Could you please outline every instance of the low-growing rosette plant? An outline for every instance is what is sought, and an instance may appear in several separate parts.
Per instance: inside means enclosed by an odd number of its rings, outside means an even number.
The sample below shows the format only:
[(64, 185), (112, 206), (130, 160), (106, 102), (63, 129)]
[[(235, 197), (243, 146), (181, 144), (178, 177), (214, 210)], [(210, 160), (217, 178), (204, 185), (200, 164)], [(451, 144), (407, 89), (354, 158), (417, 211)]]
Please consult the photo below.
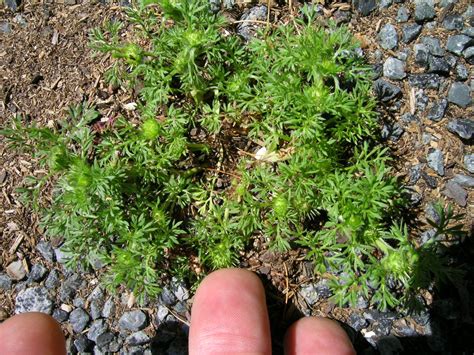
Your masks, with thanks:
[[(435, 257), (439, 244), (431, 243), (421, 249), (411, 241), (402, 217), (403, 193), (391, 173), (388, 151), (377, 143), (378, 121), (371, 89), (371, 72), (357, 50), (358, 46), (346, 28), (317, 24), (309, 7), (303, 7), (301, 18), (284, 26), (267, 26), (247, 43), (233, 32), (233, 27), (222, 15), (211, 13), (207, 0), (144, 0), (128, 12), (128, 25), (111, 21), (91, 32), (91, 45), (96, 51), (111, 54), (111, 66), (104, 77), (112, 86), (138, 93), (136, 99), (140, 119), (123, 116), (107, 120), (86, 103), (71, 110), (70, 116), (53, 128), (26, 125), (20, 116), (3, 134), (19, 147), (28, 148), (49, 171), (48, 175), (28, 179), (22, 192), (30, 197), (41, 215), (42, 225), (49, 236), (62, 238), (70, 264), (100, 262), (107, 266), (104, 281), (111, 289), (123, 284), (138, 295), (157, 295), (163, 280), (171, 275), (190, 277), (196, 269), (204, 271), (238, 264), (240, 256), (254, 237), (263, 237), (267, 247), (279, 251), (304, 247), (318, 274), (330, 278), (335, 300), (340, 304), (356, 303), (361, 295), (383, 310), (408, 301), (420, 288), (429, 286), (432, 272), (439, 276), (448, 274), (441, 258)], [(54, 183), (49, 202), (45, 203), (40, 191), (50, 181)]]

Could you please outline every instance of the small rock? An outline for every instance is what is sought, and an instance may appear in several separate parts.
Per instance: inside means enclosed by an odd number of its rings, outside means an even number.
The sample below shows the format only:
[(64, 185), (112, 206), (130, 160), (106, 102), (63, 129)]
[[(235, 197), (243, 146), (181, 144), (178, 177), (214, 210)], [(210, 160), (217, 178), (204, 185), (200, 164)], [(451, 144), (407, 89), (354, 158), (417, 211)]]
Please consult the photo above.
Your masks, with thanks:
[(461, 16), (457, 13), (453, 13), (446, 15), (446, 16), (443, 21), (443, 27), (448, 30), (462, 30), (463, 28), (463, 21)]
[(427, 106), (429, 101), (429, 97), (426, 95), (422, 89), (420, 89), (415, 91), (415, 106), (416, 110), (421, 112), (425, 110)]
[(376, 345), (377, 348), (380, 354), (394, 354), (392, 355), (398, 354), (402, 354), (405, 350), (403, 346), (398, 338), (392, 335), (388, 336), (384, 336), (377, 340)]
[(41, 264), (34, 264), (32, 267), (30, 272), (28, 276), (28, 280), (34, 282), (39, 282), (43, 280), (46, 275), (48, 269)]
[(424, 181), (425, 181), (429, 188), (434, 189), (437, 187), (437, 182), (436, 178), (432, 176), (427, 174), (424, 172), (422, 172), (421, 175)]
[(6, 267), (6, 271), (9, 276), (13, 279), (18, 281), (24, 279), (27, 273), (25, 269), (21, 260), (18, 260), (11, 263)]
[(115, 307), (116, 309), (115, 303), (112, 297), (110, 297), (105, 303), (102, 310), (102, 315), (104, 318), (108, 318), (112, 317), (115, 313)]
[(167, 306), (171, 306), (175, 304), (177, 301), (177, 299), (175, 295), (170, 289), (169, 287), (164, 287), (161, 292), (160, 297), (161, 303), (162, 303)]
[(318, 301), (319, 297), (315, 284), (307, 284), (303, 286), (302, 285), (300, 292), (300, 294), (306, 302), (310, 307), (312, 306)]
[(57, 248), (55, 249), (54, 250), (55, 258), (57, 262), (61, 264), (65, 264), (67, 262), (68, 258), (67, 254), (62, 251), (61, 248)]
[(473, 177), (461, 174), (457, 174), (450, 180), (456, 183), (461, 186), (469, 188), (474, 188), (474, 179)]
[(155, 321), (156, 326), (158, 326), (165, 321), (166, 317), (168, 316), (169, 312), (168, 308), (162, 305), (158, 305), (157, 308), (156, 312)]
[(95, 320), (101, 317), (102, 316), (103, 302), (104, 301), (98, 300), (92, 300), (90, 303), (90, 309), (89, 307), (90, 314), (92, 319)]
[(88, 339), (85, 335), (81, 334), (77, 336), (78, 337), (74, 340), (74, 344), (76, 348), (79, 353), (84, 353), (89, 352), (93, 349), (94, 345), (94, 343)]
[(147, 318), (146, 314), (139, 310), (127, 312), (122, 315), (119, 320), (119, 325), (121, 329), (135, 332), (136, 331), (141, 330), (146, 327), (147, 323)]
[(444, 160), (443, 153), (438, 149), (431, 148), (427, 154), (427, 158), (428, 166), (434, 170), (438, 175), (443, 176), (444, 176), (445, 172), (444, 165)]
[(450, 69), (454, 69), (456, 65), (457, 61), (457, 60), (456, 56), (449, 54), (447, 54), (444, 58), (446, 61)]
[(422, 26), (415, 23), (411, 24), (407, 24), (402, 27), (402, 41), (407, 44), (411, 42), (418, 37), (418, 36), (421, 32), (422, 28)]
[(96, 300), (100, 301), (103, 299), (104, 295), (104, 293), (101, 286), (99, 285), (94, 288), (94, 289), (87, 298), (88, 301), (90, 302), (94, 300)]
[(223, 3), (225, 9), (230, 10), (235, 6), (235, 0), (224, 0)]
[(404, 113), (400, 118), (403, 122), (408, 123), (413, 123), (411, 122), (418, 123), (419, 120), (418, 119), (416, 116), (410, 113)]
[(0, 290), (8, 290), (10, 289), (12, 285), (12, 281), (8, 275), (3, 273), (0, 273)]
[(181, 301), (177, 303), (176, 303), (174, 307), (174, 311), (179, 314), (185, 314), (187, 312), (187, 308), (186, 303), (187, 302)]
[(464, 35), (451, 35), (453, 36), (449, 36), (446, 45), (446, 49), (451, 52), (457, 55), (461, 55), (464, 50), (465, 49), (470, 46), (474, 43), (474, 41), (471, 37)]
[(381, 47), (387, 50), (396, 48), (398, 45), (398, 35), (396, 29), (392, 24), (389, 23), (384, 26), (381, 29), (379, 33), (379, 40)]
[(421, 176), (421, 172), (423, 167), (423, 164), (416, 164), (409, 169), (408, 174), (409, 179), (408, 184), (410, 185), (414, 185), (419, 180)]
[(98, 336), (96, 340), (96, 343), (100, 348), (104, 348), (108, 345), (115, 340), (115, 335), (110, 332), (105, 332)]
[(469, 75), (469, 73), (466, 67), (462, 63), (458, 63), (456, 67), (456, 80), (460, 81), (464, 81), (468, 79)]
[(352, 15), (350, 11), (340, 10), (336, 10), (333, 15), (333, 18), (336, 23), (337, 24), (341, 24), (350, 22)]
[(474, 27), (468, 27), (464, 29), (461, 33), (468, 36), (472, 38), (474, 37)]
[(108, 328), (108, 327), (104, 320), (103, 319), (100, 319), (93, 321), (88, 331), (87, 336), (88, 339), (93, 341), (96, 342), (98, 337), (103, 334), (107, 332)]
[(376, 94), (377, 98), (383, 102), (387, 102), (393, 99), (401, 94), (401, 89), (397, 86), (386, 81), (382, 79), (379, 79), (375, 81), (374, 86), (374, 90)]
[(465, 50), (464, 49), (463, 56), (469, 64), (474, 64), (474, 46), (472, 47), (470, 47)]
[(396, 21), (400, 23), (403, 23), (408, 21), (409, 17), (409, 12), (407, 8), (403, 6), (401, 7), (400, 7), (397, 13)]
[(329, 282), (327, 279), (323, 279), (319, 281), (318, 281), (315, 286), (315, 289), (317, 293), (320, 298), (326, 299), (332, 296), (334, 294), (329, 286)]
[(448, 123), (447, 128), (451, 133), (455, 133), (456, 134), (460, 137), (464, 139), (468, 140), (472, 138), (474, 133), (474, 120), (470, 119), (466, 119), (458, 118), (460, 119), (456, 119), (452, 120)]
[(358, 332), (368, 326), (368, 322), (367, 321), (363, 316), (355, 312), (351, 314), (348, 320), (348, 325)]
[(464, 207), (466, 206), (467, 200), (467, 192), (459, 185), (457, 183), (450, 180), (446, 183), (445, 188), (443, 192), (444, 195), (453, 199), (459, 206)]
[(52, 315), (55, 320), (61, 323), (62, 323), (68, 320), (69, 316), (68, 312), (65, 311), (61, 309), (55, 309)]
[(427, 118), (433, 121), (437, 122), (441, 120), (444, 116), (448, 105), (448, 101), (446, 99), (442, 99), (432, 104), (428, 107), (428, 111)]
[(76, 294), (77, 290), (82, 286), (83, 282), (82, 278), (78, 274), (74, 274), (66, 280), (61, 286), (59, 292), (59, 296), (60, 300), (64, 303), (68, 303), (69, 302), (73, 299)]
[[(256, 21), (265, 21), (267, 14), (267, 8), (265, 5), (252, 7), (250, 10), (244, 12), (240, 19), (241, 20)], [(246, 40), (250, 40), (252, 37), (255, 31), (251, 24), (248, 22), (243, 22), (238, 25), (237, 29), (237, 33), (241, 36)]]
[(415, 191), (413, 191), (409, 193), (409, 202), (411, 207), (417, 206), (421, 202), (423, 197), (422, 196), (421, 194)]
[(189, 292), (183, 284), (179, 283), (178, 282), (174, 288), (174, 293), (176, 297), (179, 301), (185, 301), (189, 299)]
[(389, 8), (392, 4), (392, 0), (380, 0), (379, 7), (381, 9), (385, 9)]
[(385, 62), (383, 68), (384, 76), (390, 79), (396, 80), (400, 80), (406, 77), (405, 68), (405, 63), (396, 58), (390, 57)]
[(440, 78), (438, 74), (412, 74), (408, 76), (408, 82), (411, 87), (427, 89), (438, 89), (440, 85)]
[(450, 70), (450, 66), (446, 59), (442, 57), (438, 57), (432, 56), (430, 55), (428, 59), (428, 73), (436, 73), (444, 75), (448, 75)]
[(466, 168), (469, 172), (474, 174), (474, 154), (468, 154), (464, 156), (464, 164)]
[(382, 130), (382, 139), (389, 139), (394, 142), (399, 140), (403, 134), (404, 130), (398, 123), (392, 124), (385, 123)]
[[(6, 21), (0, 21), (0, 33), (4, 34), (8, 34), (12, 32), (11, 27), (11, 25)], [(3, 183), (2, 181), (1, 183)], [(6, 178), (6, 175), (5, 176)]]
[(36, 249), (37, 250), (39, 251), (43, 258), (49, 262), (53, 262), (54, 260), (54, 251), (50, 244), (48, 242), (42, 241), (37, 244)]
[(435, 56), (443, 56), (445, 53), (444, 49), (441, 46), (440, 40), (438, 38), (430, 36), (425, 36), (421, 38), (421, 43), (425, 45), (428, 49), (429, 53)]
[(415, 44), (414, 47), (414, 59), (416, 64), (422, 67), (427, 67), (428, 63), (429, 54), (429, 50), (428, 47), (423, 44)]
[(433, 203), (428, 203), (430, 204), (427, 204), (424, 211), (425, 213), (426, 218), (428, 221), (428, 219), (436, 223), (439, 223), (441, 219), (441, 217), (437, 211), (436, 210)]
[(209, 0), (210, 5), (210, 9), (212, 13), (217, 14), (221, 9), (221, 1), (219, 0)]
[(8, 8), (14, 12), (17, 11), (19, 4), (20, 6), (20, 1), (18, 0), (5, 0), (4, 5)]
[(84, 309), (80, 308), (77, 308), (71, 312), (69, 316), (69, 322), (72, 326), (73, 330), (77, 333), (81, 333), (86, 327), (89, 322), (90, 318), (88, 314)]
[(396, 57), (401, 60), (405, 62), (406, 62), (410, 54), (410, 50), (409, 48), (405, 48), (396, 54)]
[[(423, 232), (420, 237), (420, 246), (422, 246), (431, 240), (436, 236), (436, 229), (430, 229), (430, 230)], [(439, 223), (439, 220), (438, 222), (435, 223)]]
[(59, 281), (59, 276), (57, 270), (53, 269), (49, 274), (47, 278), (46, 279), (45, 284), (44, 284), (46, 288), (51, 289), (52, 289), (56, 288), (59, 284), (60, 280)]
[(18, 314), (28, 312), (40, 312), (48, 314), (51, 314), (53, 306), (53, 301), (47, 289), (43, 287), (38, 286), (25, 289), (19, 292), (15, 300), (15, 314)]
[(470, 90), (469, 86), (460, 82), (454, 82), (451, 86), (448, 93), (448, 98), (449, 102), (451, 102), (463, 108), (467, 107), (471, 104), (472, 100), (471, 96), (470, 95)]
[(85, 308), (85, 301), (84, 299), (80, 297), (76, 297), (75, 299), (74, 297), (73, 303), (74, 307), (79, 308)]
[(427, 2), (423, 1), (419, 1), (415, 6), (415, 12), (414, 17), (416, 22), (422, 22), (433, 19), (435, 17), (436, 13), (434, 8), (433, 5)]
[(452, 5), (456, 4), (459, 1), (457, 0), (442, 0), (439, 2), (439, 6), (443, 8), (445, 8)]
[(126, 338), (125, 342), (130, 345), (132, 346), (136, 346), (143, 345), (149, 343), (151, 339), (150, 338), (145, 332), (141, 331), (133, 333)]
[(367, 16), (378, 7), (375, 0), (352, 0), (354, 6), (363, 16)]

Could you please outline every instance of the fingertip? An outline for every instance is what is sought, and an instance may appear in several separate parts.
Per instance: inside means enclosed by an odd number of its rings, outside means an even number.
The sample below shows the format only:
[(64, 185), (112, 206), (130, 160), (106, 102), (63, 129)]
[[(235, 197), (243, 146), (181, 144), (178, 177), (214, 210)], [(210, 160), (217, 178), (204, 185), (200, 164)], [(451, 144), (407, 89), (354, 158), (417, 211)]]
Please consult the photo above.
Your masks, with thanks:
[(300, 354), (307, 354), (311, 353), (323, 355), (323, 354), (342, 355), (352, 355), (356, 354), (351, 342), (349, 338), (341, 326), (336, 322), (325, 318), (317, 317), (306, 317), (294, 322), (285, 335), (285, 354), (293, 355)]
[(212, 273), (204, 279), (196, 292), (192, 309), (189, 342), (189, 348), (190, 354), (228, 353), (252, 353), (271, 354), (270, 330), (263, 286), (255, 274), (245, 270), (237, 269), (223, 269)]
[(61, 355), (66, 354), (66, 348), (64, 336), (60, 326), (55, 319), (46, 314), (38, 312), (30, 312), (16, 315), (8, 319), (0, 325), (0, 354), (44, 354)]

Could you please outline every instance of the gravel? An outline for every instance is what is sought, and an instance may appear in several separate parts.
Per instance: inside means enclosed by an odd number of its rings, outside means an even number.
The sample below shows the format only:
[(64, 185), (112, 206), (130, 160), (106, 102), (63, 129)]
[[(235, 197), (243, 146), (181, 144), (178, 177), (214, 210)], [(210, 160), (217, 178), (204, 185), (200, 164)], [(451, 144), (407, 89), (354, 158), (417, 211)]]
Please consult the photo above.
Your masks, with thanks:
[(12, 286), (12, 281), (10, 277), (6, 274), (2, 273), (0, 273), (0, 290), (9, 290)]
[(35, 287), (27, 288), (18, 293), (15, 300), (15, 314), (18, 314), (28, 312), (40, 312), (48, 314), (51, 314), (53, 309), (53, 299), (46, 288), (39, 286)]
[(474, 174), (474, 154), (468, 154), (464, 156), (464, 165), (465, 167), (469, 172)]
[(70, 313), (69, 317), (69, 321), (75, 333), (81, 333), (86, 327), (90, 320), (90, 316), (88, 314), (84, 309), (80, 308), (76, 308)]
[(428, 73), (437, 73), (443, 75), (448, 75), (450, 71), (450, 66), (448, 60), (443, 57), (428, 56)]
[(454, 82), (451, 86), (448, 93), (448, 100), (453, 103), (463, 108), (467, 107), (471, 104), (472, 100), (470, 93), (470, 89), (468, 85), (460, 82)]
[(438, 74), (410, 74), (408, 77), (408, 82), (410, 86), (415, 88), (434, 89), (438, 89), (440, 85), (440, 78)]
[(391, 57), (384, 62), (383, 69), (384, 76), (390, 79), (396, 80), (400, 80), (406, 77), (405, 68), (405, 63), (397, 58)]
[(133, 331), (133, 332), (141, 330), (146, 327), (147, 323), (148, 323), (146, 314), (140, 310), (136, 310), (134, 311), (126, 312), (120, 317), (119, 321), (119, 325), (122, 330), (129, 331)]
[(462, 17), (457, 13), (451, 13), (446, 15), (442, 23), (442, 25), (445, 29), (450, 30), (462, 30), (464, 26)]
[(125, 343), (126, 343), (132, 346), (137, 346), (146, 344), (150, 342), (151, 340), (149, 336), (144, 332), (142, 331), (141, 331), (133, 333), (126, 338)]
[(435, 56), (442, 56), (445, 54), (445, 50), (442, 47), (439, 38), (431, 36), (423, 36), (425, 37), (421, 37), (421, 43), (425, 45), (428, 50), (429, 53)]
[(31, 269), (30, 273), (28, 275), (28, 281), (33, 282), (38, 282), (42, 281), (45, 277), (48, 271), (46, 267), (41, 264), (34, 264)]
[(105, 321), (106, 320), (100, 319), (96, 320), (92, 322), (87, 334), (87, 338), (92, 341), (96, 342), (98, 337), (108, 331), (108, 326)]
[(453, 181), (448, 181), (445, 186), (445, 190), (443, 192), (444, 195), (453, 199), (459, 206), (464, 207), (466, 206), (467, 202), (467, 198), (468, 194), (467, 193), (460, 185)]
[(463, 187), (472, 188), (474, 188), (474, 177), (462, 174), (456, 174), (452, 179), (452, 181)]
[(74, 341), (74, 345), (76, 349), (79, 353), (84, 353), (92, 351), (94, 347), (94, 342), (88, 339), (85, 335), (81, 334), (77, 336), (77, 337)]
[(57, 321), (61, 323), (66, 322), (69, 318), (69, 313), (61, 309), (55, 309), (53, 312), (52, 317)]
[(465, 118), (466, 119), (460, 118), (459, 119), (455, 119), (450, 121), (447, 126), (447, 129), (451, 132), (459, 136), (460, 138), (468, 140), (472, 138), (474, 133), (474, 120)]
[(389, 23), (384, 26), (381, 29), (379, 33), (379, 42), (382, 48), (387, 49), (385, 50), (394, 49), (398, 46), (398, 35), (396, 29), (392, 24)]
[(397, 13), (396, 21), (400, 23), (403, 23), (408, 21), (410, 16), (409, 11), (406, 7), (402, 6), (403, 7), (400, 7)]
[(59, 275), (57, 270), (53, 269), (49, 274), (44, 283), (45, 287), (49, 289), (54, 289), (58, 286), (60, 282)]
[(422, 28), (422, 26), (415, 23), (410, 23), (412, 24), (407, 24), (402, 27), (402, 41), (406, 44), (410, 43), (411, 42), (416, 39), (421, 32)]
[(447, 108), (448, 107), (448, 103), (447, 99), (442, 99), (440, 100), (435, 102), (428, 106), (428, 109), (427, 118), (433, 121), (437, 122), (441, 120), (444, 116)]
[(382, 79), (379, 79), (374, 82), (374, 90), (376, 94), (377, 98), (383, 102), (387, 102), (397, 97), (401, 94), (401, 89), (397, 86), (387, 81)]
[(453, 53), (457, 55), (461, 55), (464, 50), (465, 49), (470, 46), (474, 43), (474, 41), (471, 37), (464, 35), (460, 34), (462, 35), (455, 35), (449, 36), (446, 44), (446, 48), (448, 51)]
[(53, 262), (55, 260), (54, 257), (54, 251), (53, 249), (49, 243), (44, 241), (40, 241), (37, 245), (36, 248), (44, 259), (49, 262)]
[(433, 19), (435, 17), (436, 13), (434, 7), (431, 3), (429, 3), (426, 1), (418, 1), (416, 4), (415, 8), (414, 17), (417, 22), (422, 22)]

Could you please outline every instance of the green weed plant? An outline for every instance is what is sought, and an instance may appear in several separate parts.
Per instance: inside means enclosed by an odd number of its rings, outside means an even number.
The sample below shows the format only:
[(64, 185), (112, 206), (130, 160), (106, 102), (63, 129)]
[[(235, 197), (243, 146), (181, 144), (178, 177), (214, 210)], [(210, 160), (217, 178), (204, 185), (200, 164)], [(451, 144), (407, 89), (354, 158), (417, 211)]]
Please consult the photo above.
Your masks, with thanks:
[[(190, 277), (197, 266), (206, 271), (238, 264), (239, 256), (256, 236), (264, 237), (269, 248), (280, 251), (303, 246), (318, 273), (330, 278), (335, 302), (354, 305), (362, 295), (381, 309), (395, 307), (420, 288), (431, 284), (430, 271), (442, 275), (445, 271), (439, 258), (421, 258), (436, 254), (417, 247), (410, 241), (400, 213), (403, 202), (401, 189), (390, 173), (388, 153), (373, 139), (378, 133), (376, 102), (371, 93), (371, 72), (356, 50), (358, 46), (346, 28), (316, 25), (309, 7), (303, 8), (303, 18), (285, 26), (268, 27), (247, 43), (232, 32), (232, 27), (220, 14), (211, 14), (207, 0), (144, 1), (128, 12), (129, 30), (121, 22), (110, 22), (90, 34), (93, 49), (112, 55), (113, 62), (105, 77), (111, 85), (137, 91), (139, 121), (122, 116), (104, 123), (98, 113), (86, 104), (71, 109), (70, 116), (53, 128), (26, 125), (18, 116), (13, 128), (1, 132), (18, 146), (30, 149), (50, 173), (39, 178), (29, 177), (22, 191), (38, 209), (47, 235), (64, 239), (63, 249), (67, 254), (71, 265), (99, 260), (108, 266), (104, 281), (112, 290), (123, 284), (137, 294), (153, 296), (159, 293), (162, 280), (171, 275)], [(38, 191), (49, 181), (53, 182), (51, 202), (45, 206)]]

